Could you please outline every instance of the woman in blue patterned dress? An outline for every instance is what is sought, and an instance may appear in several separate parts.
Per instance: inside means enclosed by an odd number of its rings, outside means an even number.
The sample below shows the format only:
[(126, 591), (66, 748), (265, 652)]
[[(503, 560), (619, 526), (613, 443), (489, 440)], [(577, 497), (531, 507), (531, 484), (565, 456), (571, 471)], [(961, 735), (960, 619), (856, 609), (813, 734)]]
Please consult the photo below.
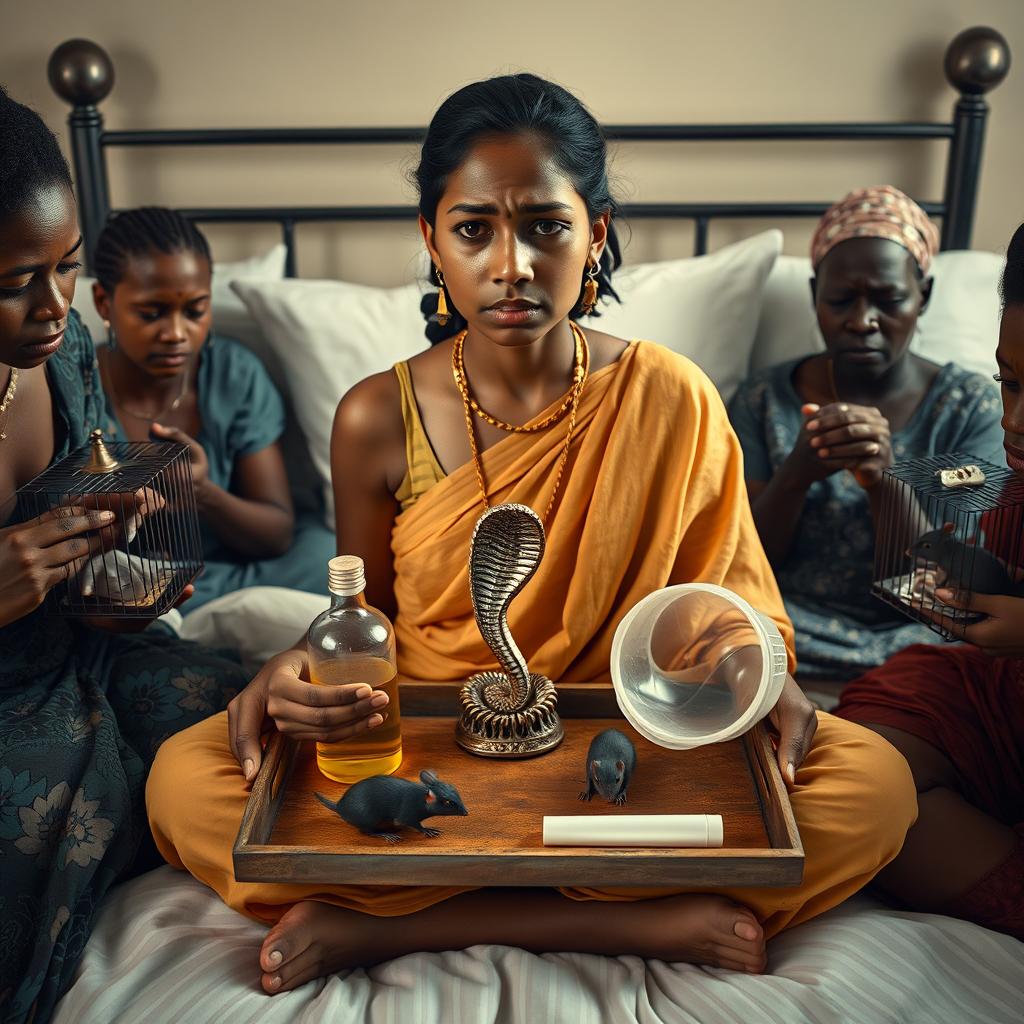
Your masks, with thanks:
[(895, 461), (955, 451), (1002, 462), (999, 393), (990, 380), (949, 363), (941, 367), (909, 351), (919, 315), (925, 310), (933, 287), (928, 271), (938, 245), (938, 232), (921, 208), (899, 190), (885, 186), (855, 191), (825, 213), (812, 241), (812, 297), (827, 351), (773, 367), (749, 379), (732, 399), (730, 417), (743, 447), (746, 479), (756, 524), (796, 631), (797, 657), (804, 677), (850, 679), (913, 643), (938, 641), (938, 636), (870, 595), (882, 472)]
[(28, 521), (19, 521), (14, 492), (53, 462), (86, 442), (90, 430), (103, 422), (104, 402), (89, 334), (70, 308), (82, 247), (68, 169), (55, 140), (38, 116), (0, 91), (0, 1020), (46, 1022), (71, 979), (104, 893), (131, 870), (147, 831), (144, 803), (145, 778), (157, 749), (164, 738), (222, 709), (247, 680), (236, 662), (158, 632), (123, 636), (45, 614), (40, 606), (48, 591), (71, 574), (88, 548), (87, 534), (110, 523), (109, 513), (65, 508)]
[(295, 518), (280, 440), (286, 424), (282, 400), (259, 358), (234, 339), (211, 336), (211, 255), (205, 237), (187, 218), (169, 208), (149, 207), (124, 211), (111, 219), (96, 245), (94, 299), (109, 331), (109, 344), (98, 349), (99, 364), (108, 404), (108, 428), (119, 439), (143, 441), (155, 436), (189, 445), (205, 565), (185, 612), (191, 612), (212, 599), (245, 587), (263, 584), (323, 593), (326, 562), (336, 553), (334, 534), (315, 512)]

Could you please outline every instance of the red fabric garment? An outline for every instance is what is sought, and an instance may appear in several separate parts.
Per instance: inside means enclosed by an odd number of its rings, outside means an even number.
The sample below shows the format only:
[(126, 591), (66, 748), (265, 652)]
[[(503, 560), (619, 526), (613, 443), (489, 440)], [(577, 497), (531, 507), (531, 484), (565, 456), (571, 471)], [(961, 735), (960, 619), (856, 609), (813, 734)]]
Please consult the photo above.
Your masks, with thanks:
[(984, 546), (1011, 567), (1024, 567), (1024, 507), (1017, 507), (994, 510), (981, 517), (981, 527), (985, 538)]
[(834, 715), (862, 724), (875, 724), (903, 730), (935, 746), (952, 762), (962, 781), (964, 798), (1007, 825), (1015, 826), (1024, 821), (1024, 658), (991, 658), (969, 645), (943, 646), (913, 645), (845, 687)]
[(1021, 837), (1007, 858), (999, 864), (966, 893), (939, 908), (943, 914), (967, 919), (1014, 936), (1024, 942), (1024, 826), (1017, 825), (1017, 830)]

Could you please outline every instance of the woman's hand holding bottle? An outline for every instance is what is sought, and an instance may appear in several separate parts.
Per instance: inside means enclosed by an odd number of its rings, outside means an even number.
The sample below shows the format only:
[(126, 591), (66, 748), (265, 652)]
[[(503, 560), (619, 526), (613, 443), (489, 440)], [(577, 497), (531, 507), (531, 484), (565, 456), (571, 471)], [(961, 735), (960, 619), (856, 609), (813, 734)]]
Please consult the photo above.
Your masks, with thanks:
[(232, 752), (242, 769), (247, 781), (254, 780), (262, 759), (261, 735), (270, 719), (279, 731), (296, 740), (310, 740), (323, 743), (343, 740), (382, 725), (389, 698), (386, 693), (375, 691), (367, 684), (319, 684), (309, 681), (308, 655), (304, 647), (287, 650), (270, 659), (241, 693), (228, 704), (229, 739)]

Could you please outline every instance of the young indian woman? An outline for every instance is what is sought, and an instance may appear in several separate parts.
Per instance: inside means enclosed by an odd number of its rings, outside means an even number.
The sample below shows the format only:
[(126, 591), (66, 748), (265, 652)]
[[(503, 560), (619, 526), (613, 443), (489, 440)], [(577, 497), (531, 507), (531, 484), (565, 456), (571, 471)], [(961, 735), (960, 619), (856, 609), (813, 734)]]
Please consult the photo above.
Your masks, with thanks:
[(884, 186), (854, 190), (825, 213), (813, 237), (811, 295), (826, 351), (772, 367), (750, 378), (730, 403), (730, 417), (743, 449), (746, 481), (756, 525), (795, 629), (800, 673), (813, 678), (849, 679), (912, 643), (938, 641), (938, 635), (904, 617), (870, 594), (882, 474), (894, 461), (955, 451), (989, 460), (1002, 458), (998, 393), (991, 380), (950, 363), (940, 366), (910, 350), (919, 318), (929, 303), (934, 283), (928, 274), (938, 246), (938, 231), (922, 209), (898, 189)]
[(92, 533), (118, 526), (112, 512), (73, 505), (30, 519), (20, 519), (14, 492), (58, 459), (87, 442), (89, 432), (103, 423), (103, 397), (89, 334), (70, 307), (83, 250), (69, 172), (55, 138), (36, 114), (0, 91), (0, 915), (3, 921), (0, 967), (0, 1016), (5, 1022), (47, 1021), (72, 976), (104, 893), (130, 871), (147, 830), (143, 798), (146, 773), (163, 738), (221, 708), (247, 681), (237, 663), (163, 634), (118, 635), (46, 613), (40, 606), (49, 591), (79, 570)]
[[(1024, 597), (956, 594), (939, 589), (938, 599), (984, 616), (964, 631), (965, 645), (945, 648), (913, 646), (844, 688), (837, 714), (870, 727), (890, 740), (908, 759), (918, 791), (919, 817), (900, 855), (878, 878), (884, 889), (913, 907), (965, 918), (1024, 940)], [(1006, 464), (1024, 478), (1024, 226), (1019, 227), (1009, 245), (1002, 287), (1003, 309), (997, 350)], [(1024, 554), (1024, 517), (1019, 513), (990, 530), (986, 544), (1011, 565)]]
[[(731, 588), (775, 620), (789, 642), (793, 636), (742, 489), (742, 455), (716, 390), (695, 365), (657, 345), (614, 338), (577, 322), (610, 288), (617, 257), (603, 135), (591, 114), (564, 88), (524, 73), (475, 83), (448, 97), (431, 121), (417, 172), (422, 232), (451, 322), (429, 351), (355, 386), (340, 402), (334, 425), (332, 458), (340, 549), (364, 559), (368, 601), (395, 616), (399, 669), (408, 677), (451, 682), (454, 708), (459, 680), (493, 663), (473, 617), (466, 560), (473, 528), (486, 506), (521, 501), (543, 517), (548, 545), (539, 571), (510, 609), (509, 625), (532, 670), (555, 680), (608, 686), (611, 637), (622, 618), (641, 597), (669, 584), (702, 579)], [(147, 793), (151, 827), (165, 857), (214, 888), (230, 906), (272, 925), (258, 959), (264, 989), (275, 994), (347, 965), (370, 964), (415, 950), (445, 950), (491, 941), (538, 951), (575, 950), (705, 963), (752, 972), (764, 970), (766, 937), (835, 905), (867, 882), (898, 850), (916, 811), (909, 772), (894, 750), (871, 732), (814, 711), (790, 677), (771, 716), (806, 853), (804, 881), (795, 888), (682, 893), (662, 889), (468, 890), (454, 878), (419, 887), (242, 883), (233, 878), (231, 847), (261, 755), (260, 732), (272, 727), (301, 740), (338, 740), (381, 725), (388, 697), (365, 686), (312, 686), (301, 641), (269, 661), (225, 714), (165, 747)]]
[(151, 207), (120, 212), (107, 224), (96, 246), (94, 301), (108, 328), (108, 344), (98, 348), (99, 365), (107, 399), (108, 429), (118, 440), (175, 440), (189, 447), (205, 565), (184, 612), (189, 613), (212, 599), (248, 586), (264, 584), (322, 593), (326, 561), (335, 553), (334, 535), (317, 515), (304, 516), (296, 523), (279, 440), (286, 426), (283, 402), (260, 359), (238, 342), (211, 334), (211, 254), (205, 237), (185, 216), (166, 208)]

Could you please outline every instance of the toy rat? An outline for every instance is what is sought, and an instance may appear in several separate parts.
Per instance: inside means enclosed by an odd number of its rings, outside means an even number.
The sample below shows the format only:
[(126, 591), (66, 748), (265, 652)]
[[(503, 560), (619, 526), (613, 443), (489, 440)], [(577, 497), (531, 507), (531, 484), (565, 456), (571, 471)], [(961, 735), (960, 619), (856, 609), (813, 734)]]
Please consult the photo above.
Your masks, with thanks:
[(589, 801), (595, 792), (599, 793), (610, 803), (621, 805), (626, 802), (628, 785), (636, 765), (636, 752), (633, 744), (627, 736), (612, 727), (596, 735), (591, 742), (588, 750), (586, 764), (587, 789), (579, 794), (580, 801)]
[(383, 831), (382, 826), (410, 827), (431, 838), (440, 835), (440, 830), (422, 825), (422, 820), (435, 816), (469, 815), (456, 788), (440, 780), (434, 771), (425, 770), (420, 773), (421, 783), (391, 776), (379, 775), (370, 777), (353, 784), (336, 803), (319, 793), (314, 794), (318, 800), (364, 834), (382, 838), (392, 844), (400, 841), (401, 837), (394, 831)]
[(937, 585), (957, 591), (993, 595), (1010, 595), (1024, 593), (1024, 586), (1014, 583), (1007, 569), (999, 559), (985, 548), (959, 540), (955, 535), (953, 524), (947, 524), (941, 528), (924, 533), (908, 550), (908, 555), (936, 564), (942, 571), (942, 577), (936, 580)]

